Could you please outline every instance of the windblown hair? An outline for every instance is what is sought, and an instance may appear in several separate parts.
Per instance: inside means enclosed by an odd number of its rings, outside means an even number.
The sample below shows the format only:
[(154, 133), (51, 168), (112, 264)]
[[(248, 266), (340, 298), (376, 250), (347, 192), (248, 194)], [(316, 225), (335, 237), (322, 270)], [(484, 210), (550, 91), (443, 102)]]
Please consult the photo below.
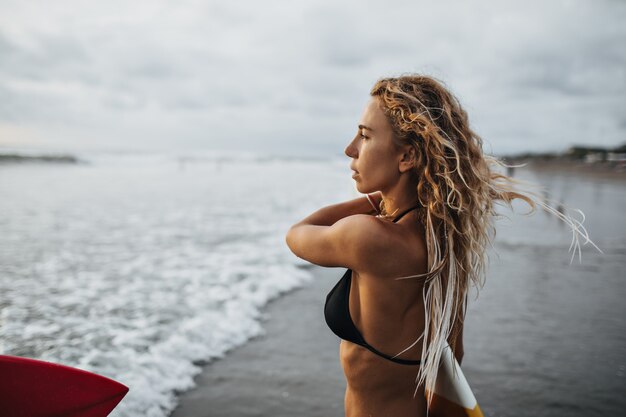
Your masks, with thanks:
[[(416, 379), (417, 389), (424, 383), (429, 402), (431, 402), (442, 352), (448, 340), (454, 346), (466, 312), (468, 290), (472, 284), (479, 290), (483, 285), (487, 260), (485, 251), (495, 236), (494, 219), (500, 216), (495, 211), (495, 203), (501, 203), (513, 210), (512, 200), (521, 199), (532, 208), (527, 214), (533, 213), (539, 205), (569, 225), (573, 234), (571, 247), (580, 252), (579, 235), (591, 242), (581, 222), (545, 203), (537, 192), (520, 189), (519, 184), (533, 185), (512, 178), (498, 172), (497, 167), (509, 167), (503, 161), (482, 153), (482, 139), (470, 128), (467, 114), (456, 97), (449, 92), (440, 81), (424, 75), (409, 75), (396, 78), (383, 78), (376, 82), (369, 94), (377, 98), (394, 131), (395, 146), (412, 145), (416, 155), (415, 173), (419, 181), (416, 190), (421, 206), (419, 216), (425, 228), (428, 257), (428, 272), (420, 276), (425, 280), (423, 296), (426, 313), (425, 327), (422, 336), (403, 352), (414, 346), (421, 338), (423, 343), (421, 366)], [(380, 207), (384, 218), (395, 214), (386, 212), (383, 200)]]

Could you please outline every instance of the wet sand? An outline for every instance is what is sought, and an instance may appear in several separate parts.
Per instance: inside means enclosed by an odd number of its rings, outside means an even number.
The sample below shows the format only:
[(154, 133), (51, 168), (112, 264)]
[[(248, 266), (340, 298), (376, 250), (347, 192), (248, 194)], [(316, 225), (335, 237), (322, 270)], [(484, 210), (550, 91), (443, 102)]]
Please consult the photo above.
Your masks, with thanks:
[(197, 387), (181, 395), (179, 405), (172, 417), (233, 417), (256, 416), (291, 417), (295, 416), (320, 417), (344, 416), (345, 378), (339, 362), (339, 340), (326, 326), (323, 315), (323, 307), (326, 295), (341, 276), (342, 269), (313, 267), (311, 271), (314, 275), (313, 281), (306, 286), (269, 303), (264, 310), (266, 316), (263, 325), (267, 333), (226, 354), (225, 358), (209, 363), (195, 380)]

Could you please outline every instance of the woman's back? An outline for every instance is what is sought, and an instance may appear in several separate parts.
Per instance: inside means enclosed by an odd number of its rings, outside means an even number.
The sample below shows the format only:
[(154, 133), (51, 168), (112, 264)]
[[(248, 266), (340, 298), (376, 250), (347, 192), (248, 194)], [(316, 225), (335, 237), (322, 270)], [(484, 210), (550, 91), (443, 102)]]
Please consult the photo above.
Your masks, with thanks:
[[(380, 224), (371, 228), (368, 238), (386, 242), (386, 249), (373, 255), (372, 263), (377, 267), (349, 270), (328, 295), (325, 313), (330, 327), (343, 339), (340, 346), (340, 360), (347, 380), (346, 403), (346, 415), (361, 415), (365, 412), (374, 414), (379, 404), (386, 404), (379, 412), (387, 414), (395, 409), (396, 415), (422, 415), (426, 409), (422, 393), (414, 397), (415, 385), (421, 354), (421, 343), (416, 343), (424, 329), (423, 281), (418, 279), (395, 280), (394, 277), (423, 274), (427, 269), (427, 260), (423, 229), (411, 214), (402, 213), (411, 218), (399, 223), (378, 219)], [(356, 328), (356, 333), (349, 332), (350, 324)]]

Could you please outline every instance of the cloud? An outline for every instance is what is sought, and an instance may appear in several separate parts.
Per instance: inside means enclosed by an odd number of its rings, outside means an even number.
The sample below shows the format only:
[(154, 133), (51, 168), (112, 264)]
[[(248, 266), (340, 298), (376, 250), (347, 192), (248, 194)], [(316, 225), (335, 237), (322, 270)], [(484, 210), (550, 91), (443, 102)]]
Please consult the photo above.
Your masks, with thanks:
[(0, 123), (28, 128), (30, 138), (50, 147), (215, 148), (289, 152), (340, 153), (352, 133), (373, 82), (379, 77), (414, 71), (430, 73), (445, 81), (466, 107), (473, 124), (494, 152), (557, 149), (589, 140), (604, 145), (623, 142), (626, 95), (625, 3), (606, 1), (514, 2), (498, 1), (460, 2), (393, 1), (389, 2), (273, 1), (210, 2), (186, 0), (173, 4), (164, 0), (86, 4), (77, 0), (60, 0), (53, 3), (42, 1), (2, 3), (0, 15)]

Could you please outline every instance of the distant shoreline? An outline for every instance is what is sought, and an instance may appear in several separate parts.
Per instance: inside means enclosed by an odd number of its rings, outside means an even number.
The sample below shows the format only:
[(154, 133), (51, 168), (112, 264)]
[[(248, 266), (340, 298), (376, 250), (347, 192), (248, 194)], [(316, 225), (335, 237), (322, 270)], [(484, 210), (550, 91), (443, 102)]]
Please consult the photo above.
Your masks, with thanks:
[(0, 163), (31, 163), (35, 162), (40, 163), (52, 163), (75, 164), (81, 162), (78, 158), (72, 155), (32, 155), (10, 154), (0, 154)]
[(590, 176), (599, 179), (626, 180), (626, 166), (622, 164), (616, 164), (609, 162), (602, 162), (590, 163), (582, 161), (569, 160), (518, 160), (514, 161), (508, 160), (505, 162), (509, 165), (516, 165), (525, 164), (525, 166), (517, 169), (527, 169), (539, 172), (547, 173), (551, 172), (558, 173), (570, 173), (574, 175), (585, 176)]
[[(512, 155), (505, 155), (498, 157), (508, 165), (517, 165), (524, 164), (526, 168), (542, 172), (565, 172), (585, 176), (592, 175), (596, 178), (623, 180), (626, 176), (626, 142), (624, 144), (611, 148), (584, 146), (572, 146), (567, 151), (560, 153), (524, 153)], [(516, 168), (511, 168), (509, 172), (514, 172)]]
[[(623, 158), (619, 160), (599, 160), (589, 161), (561, 156), (537, 154), (533, 155), (504, 156), (498, 158), (508, 165), (524, 165), (523, 167), (510, 169), (509, 173), (513, 175), (517, 169), (531, 170), (540, 172), (569, 173), (574, 175), (589, 176), (600, 179), (621, 180), (626, 180), (626, 162)], [(11, 152), (12, 153), (0, 153), (0, 165), (9, 164), (45, 163), (56, 164), (76, 164), (85, 163), (86, 161), (71, 154), (31, 154)]]

